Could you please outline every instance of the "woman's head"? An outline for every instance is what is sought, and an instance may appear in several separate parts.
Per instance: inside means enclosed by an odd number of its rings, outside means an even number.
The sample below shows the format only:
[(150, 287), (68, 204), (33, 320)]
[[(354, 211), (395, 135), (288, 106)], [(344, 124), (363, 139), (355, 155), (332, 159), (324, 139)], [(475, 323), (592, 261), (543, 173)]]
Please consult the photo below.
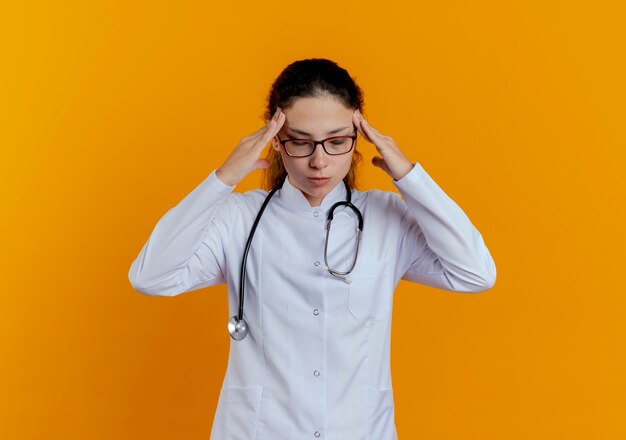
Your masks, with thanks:
[[(307, 59), (294, 62), (287, 66), (273, 83), (268, 96), (265, 119), (269, 121), (279, 106), (286, 115), (285, 122), (277, 137), (273, 139), (268, 158), (270, 166), (264, 173), (264, 187), (270, 189), (282, 181), (289, 172), (291, 184), (302, 190), (309, 200), (324, 197), (340, 180), (345, 180), (350, 187), (354, 187), (356, 179), (356, 168), (361, 159), (361, 155), (356, 149), (356, 140), (353, 150), (345, 155), (332, 156), (325, 153), (321, 145), (317, 146), (313, 154), (307, 157), (289, 157), (278, 140), (297, 139), (321, 140), (334, 136), (346, 136), (355, 135), (357, 131), (352, 122), (352, 115), (356, 109), (363, 111), (363, 93), (345, 69), (338, 66), (335, 62), (325, 59)], [(330, 177), (327, 182), (311, 182), (308, 177)]]

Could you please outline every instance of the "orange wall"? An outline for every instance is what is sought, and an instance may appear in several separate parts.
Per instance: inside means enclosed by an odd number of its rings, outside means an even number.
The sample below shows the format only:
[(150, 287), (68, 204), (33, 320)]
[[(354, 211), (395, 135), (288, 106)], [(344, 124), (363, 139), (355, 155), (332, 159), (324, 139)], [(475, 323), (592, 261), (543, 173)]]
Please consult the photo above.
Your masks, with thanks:
[[(306, 57), (329, 57), (348, 69), (365, 91), (367, 117), (374, 127), (393, 137), (412, 161), (417, 161), (464, 210), (482, 234), (497, 264), (497, 286), (479, 295), (459, 294), (401, 282), (394, 300), (392, 374), (396, 400), (396, 423), (400, 439), (626, 439), (625, 293), (622, 278), (626, 244), (625, 31), (623, 2), (509, 1), (383, 2), (289, 2), (246, 2), (86, 1), (14, 1), (0, 5), (0, 199), (1, 267), (0, 324), (0, 439), (208, 439), (227, 359), (226, 296), (222, 286), (167, 298), (150, 298), (131, 289), (127, 271), (159, 218), (223, 162), (238, 140), (261, 127), (264, 101), (271, 82), (289, 62)], [(368, 164), (363, 170), (363, 188), (394, 189), (384, 173)], [(257, 173), (236, 188), (242, 192), (258, 185)], [(360, 142), (367, 160), (374, 154), (374, 146)]]

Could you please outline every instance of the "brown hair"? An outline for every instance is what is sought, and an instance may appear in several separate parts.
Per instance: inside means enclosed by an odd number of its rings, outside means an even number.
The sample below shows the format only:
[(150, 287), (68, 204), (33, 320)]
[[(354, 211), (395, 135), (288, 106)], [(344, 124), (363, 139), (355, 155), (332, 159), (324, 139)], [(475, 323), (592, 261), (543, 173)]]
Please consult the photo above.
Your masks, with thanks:
[[(316, 97), (324, 95), (330, 95), (337, 99), (348, 108), (358, 110), (362, 113), (364, 104), (363, 93), (347, 71), (331, 60), (320, 58), (313, 58), (293, 62), (284, 69), (272, 84), (268, 97), (264, 117), (268, 122), (279, 106), (284, 110), (289, 108), (298, 97)], [(279, 152), (271, 147), (266, 158), (270, 162), (270, 166), (262, 172), (262, 187), (269, 190), (281, 183), (287, 175)], [(350, 188), (356, 188), (357, 168), (362, 159), (362, 155), (355, 147), (351, 165), (348, 173), (344, 179)]]

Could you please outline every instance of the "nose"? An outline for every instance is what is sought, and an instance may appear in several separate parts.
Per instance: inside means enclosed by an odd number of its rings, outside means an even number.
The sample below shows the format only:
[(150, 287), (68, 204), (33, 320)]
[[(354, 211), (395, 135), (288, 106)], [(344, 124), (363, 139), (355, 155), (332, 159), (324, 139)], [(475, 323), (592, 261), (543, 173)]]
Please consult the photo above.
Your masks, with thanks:
[(314, 168), (319, 169), (325, 168), (328, 164), (329, 160), (329, 156), (324, 150), (321, 144), (317, 144), (313, 153), (310, 157), (309, 162), (310, 167)]

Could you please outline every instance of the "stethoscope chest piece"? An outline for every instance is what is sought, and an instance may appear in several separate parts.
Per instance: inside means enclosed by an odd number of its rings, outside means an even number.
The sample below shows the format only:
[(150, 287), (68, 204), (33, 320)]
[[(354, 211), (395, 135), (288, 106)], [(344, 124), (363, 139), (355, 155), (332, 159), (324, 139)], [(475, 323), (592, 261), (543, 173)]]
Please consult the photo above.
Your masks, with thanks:
[(239, 320), (237, 315), (235, 315), (228, 321), (228, 331), (231, 337), (236, 340), (241, 340), (245, 338), (248, 332), (248, 327), (247, 323), (243, 317)]

